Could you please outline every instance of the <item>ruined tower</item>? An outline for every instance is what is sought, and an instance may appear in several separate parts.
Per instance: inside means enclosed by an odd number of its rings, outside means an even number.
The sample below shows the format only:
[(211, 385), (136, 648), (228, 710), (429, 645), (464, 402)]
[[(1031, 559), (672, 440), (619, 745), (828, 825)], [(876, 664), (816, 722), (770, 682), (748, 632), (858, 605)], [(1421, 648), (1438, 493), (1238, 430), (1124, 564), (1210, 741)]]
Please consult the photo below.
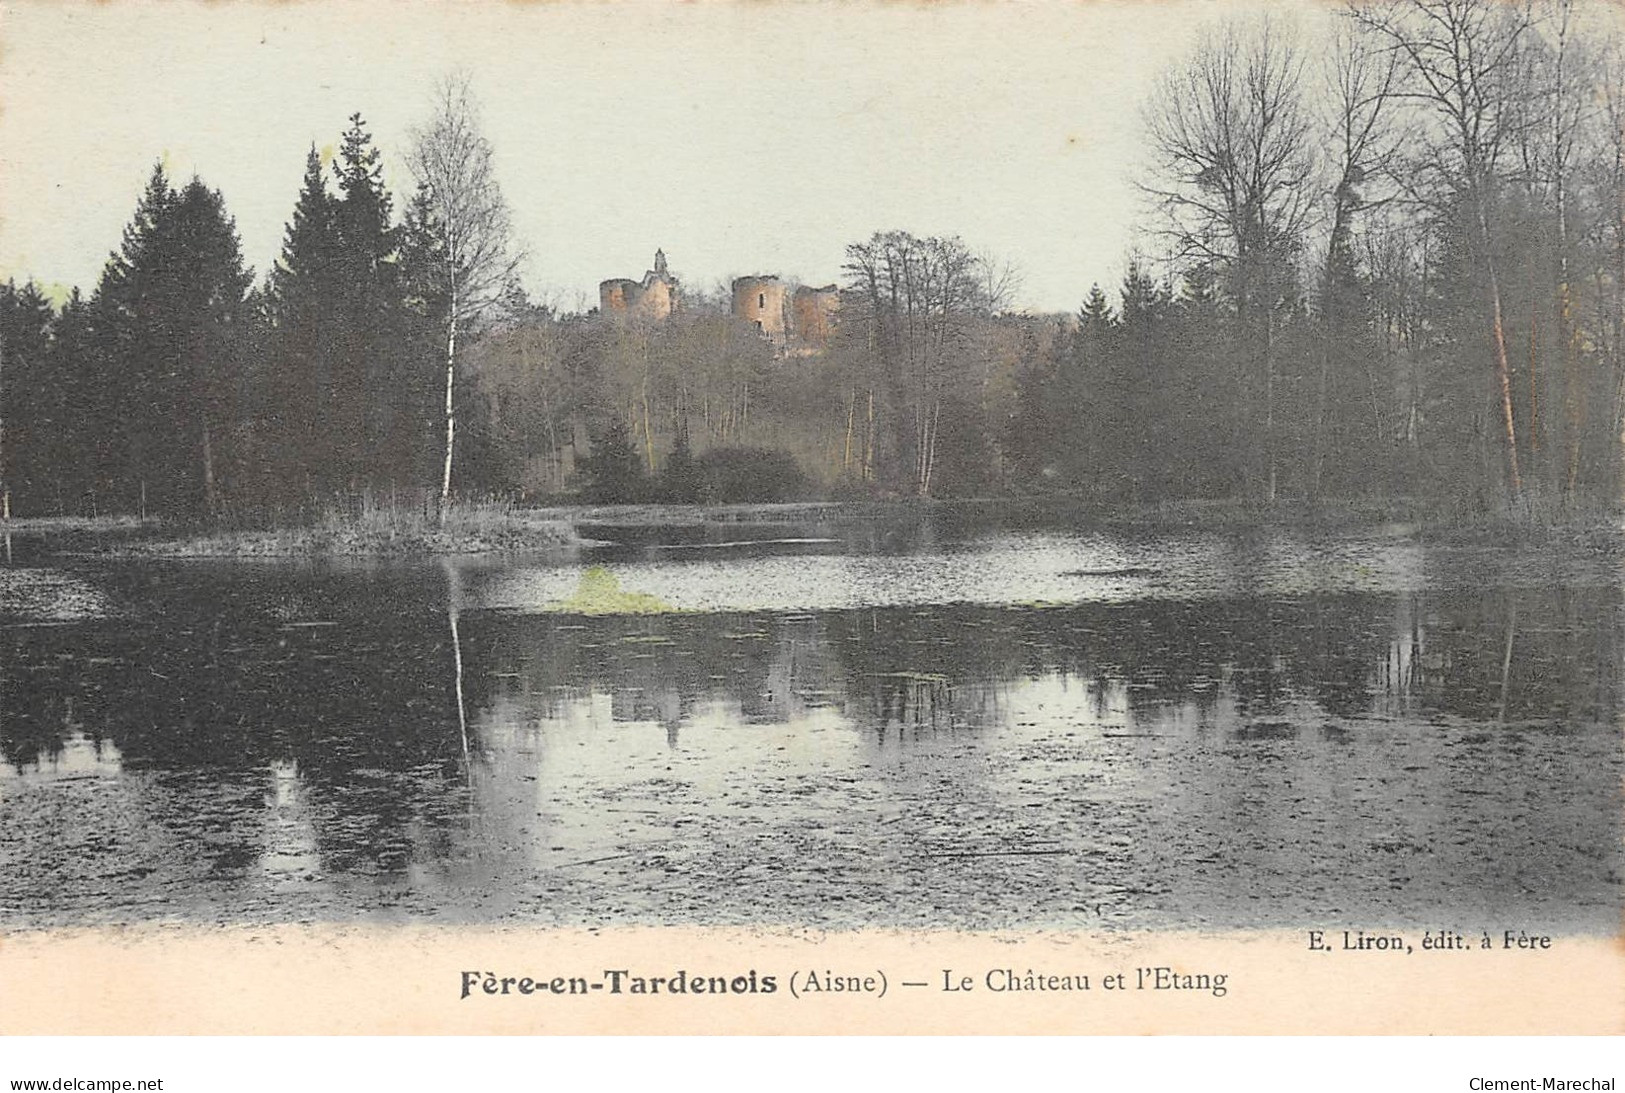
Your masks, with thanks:
[(781, 343), (785, 340), (789, 322), (787, 314), (787, 293), (785, 284), (775, 275), (757, 275), (738, 278), (732, 283), (732, 312), (735, 318), (751, 324), (766, 337)]
[(737, 278), (732, 285), (732, 314), (737, 320), (751, 324), (783, 354), (797, 356), (817, 355), (826, 348), (840, 305), (840, 292), (835, 284), (819, 287), (788, 284), (775, 274)]
[(807, 351), (820, 351), (827, 345), (840, 305), (840, 293), (835, 283), (821, 287), (798, 286), (793, 294), (791, 308), (792, 332), (795, 339)]
[(657, 248), (652, 269), (646, 271), (641, 282), (624, 278), (606, 280), (600, 283), (600, 314), (607, 319), (658, 322), (665, 320), (680, 307), (680, 284), (669, 272), (664, 251)]

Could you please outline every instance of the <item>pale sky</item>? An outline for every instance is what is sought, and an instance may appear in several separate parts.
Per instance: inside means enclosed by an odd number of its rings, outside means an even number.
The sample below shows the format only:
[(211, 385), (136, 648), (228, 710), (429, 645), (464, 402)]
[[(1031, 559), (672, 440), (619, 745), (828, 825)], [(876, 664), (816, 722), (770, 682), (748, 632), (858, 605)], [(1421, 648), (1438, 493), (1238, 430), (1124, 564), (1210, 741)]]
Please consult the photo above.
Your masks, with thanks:
[(527, 260), (527, 288), (568, 308), (594, 305), (600, 279), (642, 276), (658, 245), (687, 284), (704, 287), (737, 275), (770, 271), (815, 284), (839, 279), (844, 246), (885, 228), (959, 236), (1022, 270), (1021, 307), (1072, 311), (1097, 279), (1110, 288), (1120, 276), (1144, 210), (1134, 188), (1139, 109), (1157, 72), (1188, 49), (1198, 26), (1238, 6), (1206, 0), (912, 6), (859, 3), (416, 3), (323, 0), (207, 6), (179, 2), (0, 0), (0, 275), (91, 289), (159, 156), (179, 184), (195, 173), (221, 192), (240, 233), (245, 259), (261, 276), (277, 256), (310, 145), (334, 147), (352, 111), (364, 114), (398, 195), (410, 191), (403, 154), (412, 128), (427, 116), (432, 83), (454, 68), (471, 73)]

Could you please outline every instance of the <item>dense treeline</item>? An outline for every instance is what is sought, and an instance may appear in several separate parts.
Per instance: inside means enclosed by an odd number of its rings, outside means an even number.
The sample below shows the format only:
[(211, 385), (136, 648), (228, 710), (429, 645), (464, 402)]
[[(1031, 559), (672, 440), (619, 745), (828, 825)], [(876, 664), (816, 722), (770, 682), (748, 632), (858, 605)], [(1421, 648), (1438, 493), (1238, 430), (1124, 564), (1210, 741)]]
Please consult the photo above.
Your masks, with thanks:
[(118, 251), (112, 255), (90, 300), (75, 294), (56, 315), (32, 285), (19, 290), (8, 284), (0, 297), (3, 312), (5, 425), (5, 479), (23, 510), (138, 509), (192, 512), (212, 500), (226, 472), (229, 427), (239, 416), (252, 310), (247, 300), (251, 279), (242, 265), (233, 228), (217, 194), (195, 179), (179, 191), (155, 168)]
[(1275, 20), (1226, 24), (1204, 38), (1186, 63), (1165, 76), (1145, 114), (1156, 169), (1143, 187), (1155, 205), (1157, 238), (1171, 256), (1158, 277), (1142, 263), (1128, 272), (1115, 308), (1097, 288), (1046, 361), (1025, 372), (1009, 446), (1019, 481), (1050, 480), (1124, 497), (1335, 497), (1406, 492), (1491, 507), (1535, 493), (1571, 501), (1617, 499), (1625, 388), (1620, 336), (1625, 264), (1625, 79), (1617, 41), (1586, 21), (1607, 14), (1563, 0), (1541, 7), (1462, 0), (1398, 0), (1351, 7), (1331, 41), (1304, 46)]
[(280, 260), (262, 288), (255, 288), (220, 195), (195, 178), (178, 192), (156, 166), (121, 241), (88, 300), (77, 293), (55, 314), (32, 285), (0, 289), (4, 326), (4, 473), (15, 510), (26, 513), (148, 513), (190, 517), (221, 512), (227, 505), (282, 512), (354, 490), (416, 484), (436, 459), (432, 356), (424, 332), (435, 327), (437, 302), (416, 284), (415, 223), (393, 224), (376, 151), (357, 116), (334, 162), (334, 193), (313, 150)]
[[(370, 493), (430, 493), (449, 460), (442, 374), (454, 297), (470, 283), (467, 262), (446, 275), (449, 230), (434, 210), (434, 186), (421, 181), (404, 216), (397, 218), (383, 178), (382, 158), (359, 115), (354, 115), (329, 170), (312, 147), (279, 258), (260, 287), (243, 262), (235, 229), (220, 195), (195, 178), (178, 190), (156, 165), (121, 240), (88, 300), (76, 292), (57, 312), (33, 285), (0, 285), (0, 476), (12, 507), (19, 513), (137, 513), (192, 518), (235, 512), (292, 519)], [(475, 489), (489, 460), (477, 429), (464, 438), (458, 470)]]
[(1394, 0), (1348, 8), (1326, 40), (1307, 42), (1278, 17), (1221, 23), (1163, 77), (1144, 108), (1146, 224), (1139, 257), (1112, 293), (1093, 287), (1074, 317), (1014, 313), (1012, 272), (957, 239), (887, 231), (848, 245), (834, 329), (815, 345), (768, 340), (732, 315), (726, 292), (690, 293), (665, 321), (559, 314), (525, 301), (465, 85), (453, 83), (408, 157), (418, 187), (399, 212), (359, 115), (328, 166), (312, 150), (276, 264), (260, 285), (245, 267), (221, 196), (196, 179), (178, 189), (156, 169), (95, 290), (53, 307), (32, 284), (0, 288), (0, 477), (16, 512), (297, 513), (368, 493), (681, 501), (1068, 492), (1108, 501), (1195, 498), (1263, 500), (1412, 495), (1489, 509), (1536, 495), (1570, 503), (1614, 502), (1619, 492), (1625, 385), (1625, 63), (1603, 10), (1558, 0), (1536, 7), (1477, 0)]

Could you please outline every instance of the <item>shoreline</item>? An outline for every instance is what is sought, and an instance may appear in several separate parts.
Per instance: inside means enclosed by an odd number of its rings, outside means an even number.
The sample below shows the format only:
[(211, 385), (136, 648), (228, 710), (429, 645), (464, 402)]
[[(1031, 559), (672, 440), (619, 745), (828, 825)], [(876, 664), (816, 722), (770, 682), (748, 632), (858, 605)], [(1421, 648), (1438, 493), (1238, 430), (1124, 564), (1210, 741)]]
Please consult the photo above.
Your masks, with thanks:
[[(166, 525), (160, 518), (131, 516), (23, 517), (0, 521), (0, 535), (42, 539), (49, 554), (87, 554), (111, 558), (206, 559), (432, 558), (543, 553), (616, 545), (590, 532), (594, 529), (689, 529), (799, 523), (849, 524), (897, 518), (1000, 519), (1059, 521), (1079, 528), (1109, 530), (1386, 527), (1401, 535), (1441, 540), (1497, 534), (1521, 541), (1558, 537), (1581, 540), (1620, 532), (1623, 521), (1619, 509), (1555, 509), (1527, 513), (1446, 511), (1415, 498), (1363, 501), (1279, 502), (1195, 500), (1109, 505), (1085, 498), (1057, 495), (1041, 497), (942, 499), (927, 498), (715, 504), (548, 505), (526, 508), (489, 504), (456, 506), (444, 522), (421, 512), (367, 508), (355, 515), (330, 515), (312, 525), (238, 529)], [(61, 539), (73, 540), (71, 549), (61, 549)]]

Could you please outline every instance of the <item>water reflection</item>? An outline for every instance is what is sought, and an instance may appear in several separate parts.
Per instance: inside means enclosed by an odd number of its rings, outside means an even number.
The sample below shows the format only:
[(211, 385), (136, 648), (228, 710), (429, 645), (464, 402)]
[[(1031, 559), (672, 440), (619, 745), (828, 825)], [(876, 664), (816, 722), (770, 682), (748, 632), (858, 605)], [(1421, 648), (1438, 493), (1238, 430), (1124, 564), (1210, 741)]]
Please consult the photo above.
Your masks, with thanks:
[(369, 571), (198, 570), (182, 585), (132, 572), (118, 594), (142, 608), (103, 622), (0, 630), (0, 915), (19, 924), (176, 917), (278, 919), (408, 915), (467, 919), (768, 921), (866, 925), (1224, 925), (1462, 921), (1517, 913), (1550, 928), (1614, 930), (1621, 907), (1620, 593), (1612, 586), (1234, 596), (1021, 608), (961, 605), (600, 617), (470, 609), (469, 574), (443, 566)]
[(446, 577), (446, 603), (453, 661), (454, 689), (459, 735), (461, 743), (465, 772), (471, 769), (467, 711), (464, 690), (464, 667), (458, 617), (463, 608), (462, 599), (461, 580), (458, 569), (450, 559), (443, 559), (441, 567)]

